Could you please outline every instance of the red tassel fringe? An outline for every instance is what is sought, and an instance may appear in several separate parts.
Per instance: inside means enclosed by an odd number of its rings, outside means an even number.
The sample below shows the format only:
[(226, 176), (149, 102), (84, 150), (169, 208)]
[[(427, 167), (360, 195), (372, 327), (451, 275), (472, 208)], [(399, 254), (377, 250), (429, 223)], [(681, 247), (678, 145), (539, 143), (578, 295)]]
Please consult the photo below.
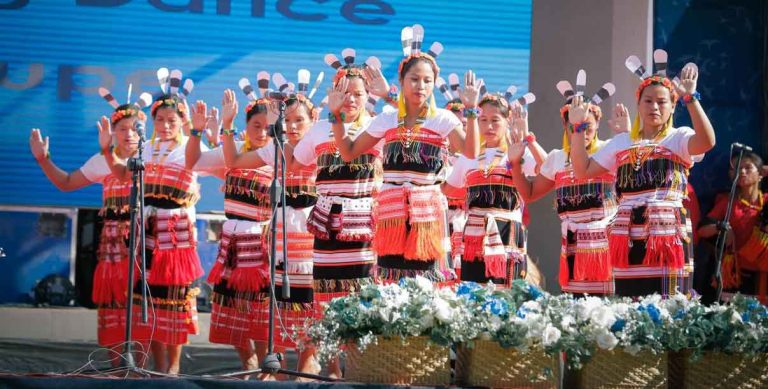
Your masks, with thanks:
[(185, 285), (189, 284), (204, 274), (197, 252), (196, 247), (190, 247), (186, 248), (179, 248), (168, 250), (155, 250), (153, 254), (151, 271), (148, 278), (149, 283), (155, 285)]
[(608, 281), (611, 277), (611, 269), (608, 249), (602, 250), (586, 250), (581, 252), (577, 249), (574, 262), (574, 280), (581, 281)]
[(609, 236), (609, 247), (611, 259), (614, 267), (619, 268), (629, 268), (629, 254), (630, 246), (629, 248), (630, 241), (628, 235), (612, 235)]
[(217, 259), (214, 264), (210, 271), (206, 281), (210, 284), (214, 285), (220, 283), (224, 277), (225, 267), (223, 262)]
[(239, 267), (234, 269), (228, 281), (228, 286), (239, 291), (247, 291), (256, 292), (262, 290), (269, 282), (267, 266), (265, 261), (264, 266), (258, 267)]
[(485, 273), (486, 277), (499, 278), (506, 278), (506, 269), (507, 259), (506, 255), (502, 254), (503, 255), (491, 255), (484, 257), (485, 269)]
[(565, 255), (564, 253), (560, 255), (559, 266), (559, 280), (561, 287), (567, 286), (569, 281), (569, 270), (566, 253)]
[(681, 269), (685, 263), (685, 257), (683, 247), (677, 236), (649, 236), (646, 245), (646, 251), (643, 263), (646, 266), (660, 267), (661, 266), (673, 269)]

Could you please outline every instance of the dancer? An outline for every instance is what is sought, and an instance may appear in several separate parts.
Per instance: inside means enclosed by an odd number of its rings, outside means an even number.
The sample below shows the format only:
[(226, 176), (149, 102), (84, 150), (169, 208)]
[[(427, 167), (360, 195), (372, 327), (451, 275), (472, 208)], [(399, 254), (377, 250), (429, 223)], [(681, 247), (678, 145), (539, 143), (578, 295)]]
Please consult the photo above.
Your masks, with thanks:
[[(162, 67), (158, 72), (158, 79), (163, 94), (154, 101), (151, 108), (154, 130), (150, 141), (145, 144), (143, 155), (145, 161), (144, 210), (147, 232), (146, 237), (147, 283), (149, 287), (149, 302), (153, 322), (151, 347), (156, 370), (171, 374), (179, 374), (182, 346), (188, 342), (188, 334), (198, 334), (196, 299), (199, 289), (192, 286), (192, 282), (204, 274), (197, 252), (195, 220), (195, 205), (199, 199), (199, 186), (196, 173), (185, 166), (185, 145), (189, 138), (183, 135), (182, 127), (190, 126), (186, 99), (194, 84), (189, 79), (182, 85), (182, 73), (178, 69), (171, 72)], [(124, 161), (111, 153), (108, 149), (112, 131), (108, 121), (103, 119), (100, 128), (100, 143), (111, 171), (119, 180), (131, 180), (131, 173)], [(135, 290), (134, 299), (140, 301), (141, 291)]]
[[(618, 210), (609, 230), (609, 245), (613, 269), (616, 294), (622, 296), (639, 296), (656, 293), (666, 296), (678, 290), (684, 293), (689, 292), (693, 265), (691, 259), (690, 241), (691, 227), (681, 202), (685, 198), (689, 168), (716, 144), (714, 131), (699, 101), (699, 95), (696, 90), (699, 69), (691, 62), (682, 69), (679, 83), (675, 83), (666, 76), (667, 53), (662, 50), (655, 50), (654, 57), (657, 73), (648, 77), (638, 57), (631, 56), (626, 60), (627, 67), (642, 79), (636, 93), (638, 111), (630, 133), (617, 135), (591, 157), (587, 155), (585, 131), (589, 126), (588, 118), (589, 104), (580, 96), (575, 96), (569, 109), (569, 120), (573, 132), (571, 154), (575, 174), (578, 179), (594, 178), (608, 172), (615, 173), (617, 193), (619, 197)], [(679, 96), (691, 117), (694, 129), (684, 127), (675, 128), (672, 124), (672, 115)]]
[[(422, 275), (435, 281), (445, 281), (451, 279), (451, 271), (442, 263), (446, 253), (443, 247), (445, 208), (437, 181), (447, 159), (446, 150), (442, 143), (447, 138), (452, 146), (465, 152), (468, 157), (474, 158), (478, 155), (477, 129), (469, 123), (466, 138), (460, 122), (450, 111), (436, 108), (432, 92), (439, 70), (435, 59), (442, 50), (442, 45), (434, 43), (428, 52), (422, 52), (423, 28), (419, 25), (404, 28), (401, 34), (405, 58), (401, 61), (398, 76), (401, 85), (397, 111), (379, 114), (362, 134), (353, 139), (341, 126), (341, 111), (331, 112), (338, 124), (331, 127), (343, 161), (350, 161), (374, 147), (383, 138), (383, 190), (376, 195), (376, 238), (373, 243), (377, 258), (379, 281), (396, 282), (401, 278)], [(476, 102), (478, 93), (473, 72), (466, 75), (464, 96)], [(477, 115), (477, 107), (467, 106), (468, 115)]]
[[(555, 208), (561, 221), (561, 244), (559, 280), (562, 291), (579, 295), (608, 295), (613, 293), (613, 286), (607, 232), (608, 225), (616, 211), (617, 202), (614, 187), (615, 176), (608, 172), (592, 179), (576, 179), (570, 159), (571, 147), (568, 127), (569, 109), (574, 96), (583, 95), (587, 73), (581, 70), (577, 74), (576, 91), (568, 81), (560, 81), (556, 86), (566, 100), (560, 111), (563, 128), (563, 144), (561, 149), (550, 152), (540, 170), (540, 174), (531, 180), (526, 179), (519, 166), (514, 164), (512, 169), (513, 181), (526, 204), (537, 200), (555, 188)], [(606, 82), (600, 90), (591, 97), (587, 120), (589, 125), (586, 131), (586, 152), (592, 155), (607, 143), (598, 138), (598, 128), (602, 113), (599, 104), (615, 92), (615, 85)], [(617, 127), (613, 130), (620, 133), (629, 131), (629, 117), (624, 105), (616, 105), (612, 122)]]

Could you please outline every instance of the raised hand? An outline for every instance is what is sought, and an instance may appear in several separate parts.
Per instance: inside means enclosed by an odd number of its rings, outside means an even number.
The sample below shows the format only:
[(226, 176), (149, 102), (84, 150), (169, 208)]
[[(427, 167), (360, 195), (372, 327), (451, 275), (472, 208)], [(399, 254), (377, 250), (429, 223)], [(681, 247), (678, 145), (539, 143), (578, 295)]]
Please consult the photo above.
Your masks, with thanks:
[(510, 109), (510, 139), (514, 142), (521, 142), (529, 135), (528, 122), (528, 113), (521, 105), (517, 104)]
[(219, 117), (219, 112), (216, 107), (212, 107), (209, 112), (206, 123), (205, 128), (205, 134), (209, 145), (214, 146), (218, 144), (219, 138), (219, 130), (220, 126)]
[(113, 133), (110, 120), (106, 116), (102, 116), (99, 122), (97, 122), (97, 126), (99, 131), (98, 137), (99, 143), (101, 150), (105, 150), (109, 149), (112, 145), (113, 141)]
[(239, 109), (238, 102), (236, 98), (235, 93), (232, 89), (225, 89), (222, 99), (221, 114), (222, 122), (224, 126), (230, 126), (233, 124), (235, 116), (237, 115)]
[(511, 134), (507, 140), (507, 151), (508, 161), (514, 164), (519, 163), (523, 157), (526, 147), (522, 140), (513, 141)]
[(629, 132), (631, 125), (630, 121), (629, 112), (626, 106), (622, 104), (616, 104), (614, 107), (611, 120), (610, 118), (608, 123), (614, 135)]
[(380, 69), (369, 66), (366, 66), (363, 70), (363, 76), (366, 82), (368, 89), (369, 93), (380, 97), (386, 97), (389, 91), (389, 86), (387, 82)]
[(329, 111), (334, 114), (336, 114), (340, 112), (345, 100), (347, 96), (347, 89), (349, 81), (346, 77), (340, 79), (338, 83), (332, 88), (327, 88), (328, 103)]
[(677, 87), (678, 92), (681, 96), (693, 94), (696, 92), (698, 76), (698, 67), (693, 63), (687, 63), (683, 68), (680, 75), (680, 81)]
[(569, 119), (570, 124), (575, 125), (583, 122), (587, 119), (587, 115), (589, 111), (589, 103), (584, 101), (584, 97), (582, 95), (578, 95), (573, 97), (573, 98), (568, 111)]
[(35, 128), (31, 130), (29, 142), (30, 148), (32, 154), (36, 160), (40, 161), (46, 158), (49, 154), (49, 137), (43, 138), (39, 129)]
[(204, 129), (207, 123), (207, 104), (201, 100), (196, 101), (194, 109), (192, 113), (192, 123), (193, 129), (200, 130)]
[(477, 83), (476, 76), (473, 71), (470, 70), (465, 73), (464, 80), (464, 88), (460, 89), (459, 96), (465, 107), (471, 109), (476, 108), (478, 103), (479, 97), (479, 87), (480, 87)]

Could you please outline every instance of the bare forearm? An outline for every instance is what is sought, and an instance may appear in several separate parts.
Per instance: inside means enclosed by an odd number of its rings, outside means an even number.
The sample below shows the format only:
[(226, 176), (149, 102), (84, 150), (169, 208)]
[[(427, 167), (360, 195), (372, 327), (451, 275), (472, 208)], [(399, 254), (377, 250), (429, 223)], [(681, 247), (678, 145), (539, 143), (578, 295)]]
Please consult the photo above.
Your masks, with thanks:
[(106, 162), (113, 176), (122, 181), (128, 181), (132, 178), (129, 170), (127, 166), (127, 161), (119, 159), (115, 157), (113, 152), (109, 150), (103, 150), (103, 154)]
[(57, 166), (48, 158), (44, 158), (38, 161), (38, 163), (46, 177), (50, 180), (52, 184), (62, 191), (71, 191), (77, 189), (79, 189), (71, 185), (71, 174), (64, 171)]
[(185, 150), (185, 165), (187, 170), (192, 170), (197, 162), (200, 158), (201, 154), (201, 150), (200, 143), (201, 138), (196, 136), (191, 136), (187, 142)]
[(522, 171), (521, 163), (515, 163), (509, 171), (512, 175), (513, 179), (513, 184), (525, 202), (530, 202), (532, 197), (532, 191), (533, 183), (526, 178)]
[(469, 118), (467, 121), (467, 126), (464, 144), (463, 152), (466, 157), (471, 159), (475, 159), (480, 153), (480, 147), (478, 125), (476, 118)]
[(716, 142), (714, 130), (699, 101), (695, 100), (686, 105), (691, 118), (692, 124), (695, 134), (689, 142), (689, 151), (691, 155), (702, 154), (710, 150), (714, 147)]
[(537, 141), (532, 141), (534, 142), (529, 143), (528, 148), (531, 152), (533, 156), (536, 163), (535, 172), (538, 173), (547, 156), (546, 152)]

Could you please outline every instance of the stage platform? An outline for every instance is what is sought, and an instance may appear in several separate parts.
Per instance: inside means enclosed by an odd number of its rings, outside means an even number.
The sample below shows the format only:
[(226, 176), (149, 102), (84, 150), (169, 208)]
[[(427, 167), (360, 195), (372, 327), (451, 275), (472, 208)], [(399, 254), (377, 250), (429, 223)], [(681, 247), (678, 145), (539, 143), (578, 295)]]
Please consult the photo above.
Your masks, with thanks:
[[(30, 306), (0, 306), (0, 374), (29, 373), (39, 374), (72, 372), (82, 368), (90, 362), (94, 368), (101, 369), (109, 368), (105, 350), (99, 348), (96, 339), (97, 318), (95, 309), (76, 308), (38, 308)], [(240, 370), (239, 360), (233, 348), (225, 345), (212, 344), (208, 342), (208, 333), (210, 313), (199, 313), (200, 334), (190, 337), (190, 342), (183, 350), (181, 366), (182, 373), (195, 376), (224, 374)], [(296, 368), (296, 354), (288, 351), (286, 358), (289, 368)]]

